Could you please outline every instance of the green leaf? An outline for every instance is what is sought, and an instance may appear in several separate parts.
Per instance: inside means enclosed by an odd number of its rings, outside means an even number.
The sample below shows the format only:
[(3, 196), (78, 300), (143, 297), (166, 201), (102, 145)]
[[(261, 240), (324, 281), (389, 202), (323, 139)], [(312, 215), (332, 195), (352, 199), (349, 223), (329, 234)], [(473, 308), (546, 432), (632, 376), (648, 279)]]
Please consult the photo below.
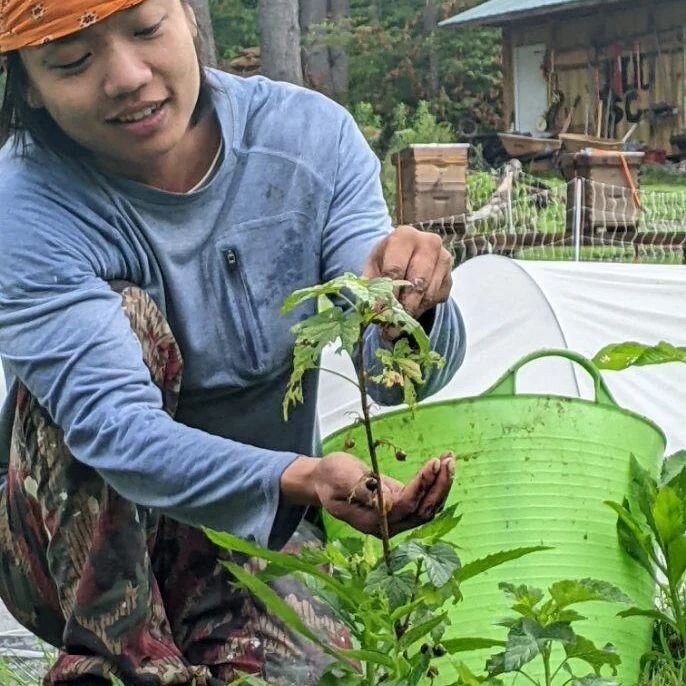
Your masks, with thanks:
[(623, 618), (634, 617), (646, 617), (658, 621), (663, 622), (668, 625), (673, 627), (677, 631), (679, 630), (675, 622), (667, 615), (655, 609), (651, 609), (645, 610), (637, 607), (633, 607), (620, 612), (616, 615)]
[(575, 639), (575, 635), (573, 630), (567, 623), (559, 622), (555, 622), (555, 623), (544, 626), (537, 630), (536, 637), (539, 643), (546, 642), (557, 642), (563, 644), (573, 643)]
[(617, 587), (606, 581), (587, 578), (580, 580), (565, 580), (554, 583), (549, 590), (550, 595), (559, 610), (563, 609), (570, 605), (592, 601), (617, 602), (631, 604), (631, 599)]
[(545, 546), (533, 546), (531, 547), (525, 547), (499, 552), (471, 562), (463, 566), (455, 575), (458, 581), (462, 583), (484, 572), (510, 561), (515, 560), (535, 552), (549, 550), (552, 548)]
[(500, 674), (519, 671), (525, 665), (537, 657), (540, 653), (540, 646), (536, 635), (542, 628), (539, 624), (528, 618), (523, 618), (509, 630), (505, 651), (490, 657), (485, 666), (490, 676), (496, 676)]
[(418, 653), (415, 657), (416, 662), (413, 666), (409, 674), (401, 679), (397, 680), (395, 686), (416, 686), (425, 680), (427, 671), (431, 661), (431, 655), (428, 653)]
[(668, 571), (668, 575), (670, 583), (674, 588), (680, 587), (683, 575), (686, 571), (686, 536), (683, 535), (670, 542), (667, 549)]
[(686, 347), (676, 347), (666, 342), (661, 342), (657, 345), (653, 346), (635, 342), (627, 342), (607, 346), (597, 353), (593, 360), (594, 364), (600, 369), (615, 370), (623, 370), (633, 366), (643, 366), (676, 362), (686, 362)]
[(670, 486), (664, 486), (657, 493), (652, 509), (652, 513), (656, 529), (660, 537), (662, 547), (665, 548), (675, 539), (682, 535), (686, 527), (686, 513), (684, 507), (684, 503)]
[(686, 473), (686, 450), (681, 450), (666, 458), (663, 464), (661, 479), (661, 485), (670, 485), (673, 480), (683, 473)]
[(625, 499), (624, 506), (606, 500), (606, 505), (615, 511), (618, 516), (617, 529), (619, 541), (626, 553), (635, 560), (654, 578), (655, 574), (654, 554), (651, 534), (644, 529), (641, 523), (636, 520), (628, 508), (628, 503)]
[(448, 508), (438, 516), (431, 521), (415, 529), (410, 532), (408, 538), (424, 541), (430, 544), (443, 537), (450, 532), (455, 529), (462, 519), (462, 515), (456, 515), (457, 504)]
[(428, 551), (428, 547), (417, 541), (412, 539), (408, 539), (394, 548), (391, 552), (390, 559), (391, 568), (394, 572), (399, 571), (404, 568), (409, 564), (424, 559)]
[(453, 547), (448, 544), (439, 542), (431, 546), (427, 551), (424, 560), (426, 572), (431, 583), (438, 588), (443, 587), (452, 578), (454, 574), (460, 567), (460, 561)]
[(600, 675), (602, 667), (606, 665), (611, 668), (613, 676), (617, 674), (617, 667), (620, 663), (621, 659), (613, 646), (608, 644), (603, 648), (597, 648), (593, 642), (582, 636), (577, 635), (573, 641), (565, 645), (565, 651), (568, 659), (578, 659), (583, 661), (589, 665), (594, 671), (596, 675)]
[(333, 648), (320, 639), (303, 621), (293, 608), (289, 605), (267, 585), (255, 576), (247, 571), (241, 566), (232, 562), (223, 562), (224, 565), (235, 578), (239, 584), (260, 600), (269, 611), (291, 629), (299, 633), (317, 645), (326, 653), (340, 660), (345, 659), (343, 653)]
[(323, 349), (328, 345), (340, 339), (340, 349), (352, 355), (355, 343), (359, 340), (362, 323), (362, 316), (355, 311), (344, 312), (340, 307), (333, 307), (316, 314), (293, 326), (291, 330), (295, 336), (295, 342), (293, 354), (293, 366), (283, 403), (284, 420), (288, 418), (289, 405), (303, 402), (302, 383), (305, 372), (318, 368)]
[(204, 528), (204, 532), (211, 541), (221, 548), (264, 560), (291, 572), (300, 572), (315, 577), (334, 591), (338, 599), (349, 607), (356, 608), (361, 599), (359, 595), (355, 594), (350, 586), (345, 586), (335, 579), (329, 574), (321, 570), (318, 565), (304, 562), (294, 555), (266, 549), (226, 532), (222, 532)]
[(415, 574), (409, 571), (390, 574), (383, 563), (367, 575), (365, 586), (366, 593), (379, 593), (387, 598), (391, 612), (400, 607), (407, 604), (415, 587)]
[(448, 617), (447, 612), (431, 618), (410, 628), (398, 641), (398, 648), (401, 650), (406, 650), (419, 640), (429, 636), (433, 629), (442, 623)]
[(631, 499), (633, 499), (643, 514), (652, 530), (655, 531), (655, 523), (653, 517), (652, 509), (658, 490), (656, 481), (651, 476), (640, 464), (633, 454), (630, 457)]
[(497, 647), (504, 647), (507, 641), (484, 638), (475, 638), (464, 638), (450, 639), (443, 641), (443, 645), (446, 649), (447, 653), (451, 655), (463, 652), (467, 652)]
[(388, 654), (378, 651), (363, 649), (339, 649), (340, 654), (352, 660), (357, 660), (377, 665), (381, 665), (393, 670), (396, 668), (396, 663)]
[(521, 615), (535, 617), (534, 609), (542, 599), (544, 594), (542, 590), (537, 588), (521, 585), (517, 586), (506, 582), (501, 582), (498, 587), (513, 601), (512, 609)]
[(587, 618), (575, 610), (570, 608), (566, 608), (566, 609), (556, 612), (556, 617), (557, 621), (562, 622), (569, 624), (576, 622), (583, 621), (587, 619)]

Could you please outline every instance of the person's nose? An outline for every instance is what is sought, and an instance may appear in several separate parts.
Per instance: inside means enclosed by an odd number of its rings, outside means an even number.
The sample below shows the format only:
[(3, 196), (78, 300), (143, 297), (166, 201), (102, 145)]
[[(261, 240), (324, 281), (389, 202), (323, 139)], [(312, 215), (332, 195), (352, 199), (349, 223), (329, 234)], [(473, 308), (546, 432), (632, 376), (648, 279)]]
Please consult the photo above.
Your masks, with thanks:
[(112, 99), (117, 99), (138, 91), (152, 79), (152, 71), (149, 65), (130, 47), (119, 46), (111, 48), (107, 59), (104, 83), (104, 89), (107, 96)]

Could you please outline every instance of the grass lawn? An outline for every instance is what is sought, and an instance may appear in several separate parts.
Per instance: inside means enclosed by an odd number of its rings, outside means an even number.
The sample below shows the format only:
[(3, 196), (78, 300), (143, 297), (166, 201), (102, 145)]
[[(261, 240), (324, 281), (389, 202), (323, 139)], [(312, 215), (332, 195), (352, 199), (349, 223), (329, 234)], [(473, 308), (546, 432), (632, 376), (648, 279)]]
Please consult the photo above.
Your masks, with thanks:
[[(523, 174), (512, 193), (510, 212), (473, 224), (471, 230), (476, 233), (563, 233), (568, 222), (567, 185), (559, 173), (551, 172), (535, 176)], [(641, 213), (638, 228), (641, 232), (666, 234), (686, 232), (686, 177), (667, 167), (646, 166), (641, 169), (640, 184)], [(581, 251), (581, 260), (625, 262), (654, 262), (664, 264), (684, 264), (684, 252), (681, 245), (682, 237), (677, 235), (669, 245), (641, 246), (635, 251), (633, 245), (584, 246)], [(496, 189), (497, 177), (487, 172), (470, 172), (468, 179), (467, 213), (474, 212), (487, 203)], [(544, 247), (537, 246), (518, 249), (514, 257), (536, 260), (569, 260), (574, 258), (574, 249), (568, 246)], [(609, 193), (607, 202), (621, 217), (624, 212), (633, 213), (633, 199), (628, 192), (624, 198)], [(548, 187), (536, 188), (541, 181)], [(609, 224), (607, 233), (612, 234), (613, 228)]]

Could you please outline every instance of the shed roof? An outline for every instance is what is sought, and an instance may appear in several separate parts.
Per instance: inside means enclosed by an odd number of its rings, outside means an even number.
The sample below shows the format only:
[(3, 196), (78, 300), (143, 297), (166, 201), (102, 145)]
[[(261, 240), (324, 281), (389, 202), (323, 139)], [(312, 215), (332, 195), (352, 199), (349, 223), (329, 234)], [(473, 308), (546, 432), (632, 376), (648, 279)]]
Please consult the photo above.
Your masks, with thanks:
[(627, 1), (625, 0), (490, 0), (445, 20), (438, 25), (450, 27), (470, 25), (497, 26), (514, 20), (576, 9), (590, 8), (595, 6)]

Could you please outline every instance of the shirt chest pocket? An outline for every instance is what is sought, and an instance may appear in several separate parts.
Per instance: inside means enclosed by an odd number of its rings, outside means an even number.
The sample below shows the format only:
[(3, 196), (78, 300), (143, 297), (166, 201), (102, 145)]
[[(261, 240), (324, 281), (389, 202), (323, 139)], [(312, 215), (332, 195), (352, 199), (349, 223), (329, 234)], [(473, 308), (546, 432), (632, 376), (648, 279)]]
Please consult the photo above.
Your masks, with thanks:
[(320, 276), (320, 241), (313, 221), (305, 215), (294, 212), (277, 217), (255, 220), (234, 225), (218, 239), (213, 259), (219, 260), (218, 279), (215, 285), (222, 309), (228, 317), (222, 328), (227, 348), (226, 359), (240, 376), (249, 379), (265, 377), (282, 370), (291, 363), (293, 339), (290, 328), (303, 314), (303, 309), (285, 316), (280, 315), (281, 304), (292, 291), (318, 283)]

